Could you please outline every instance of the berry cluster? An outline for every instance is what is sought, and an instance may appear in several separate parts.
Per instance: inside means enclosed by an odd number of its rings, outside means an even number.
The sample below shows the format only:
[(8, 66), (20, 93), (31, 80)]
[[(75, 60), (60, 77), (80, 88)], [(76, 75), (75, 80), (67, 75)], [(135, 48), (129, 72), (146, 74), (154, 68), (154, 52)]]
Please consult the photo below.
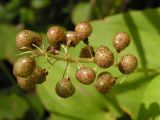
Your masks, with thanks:
[[(72, 96), (75, 92), (76, 89), (69, 77), (65, 74), (68, 69), (69, 65), (73, 62), (77, 63), (78, 67), (75, 73), (76, 80), (83, 84), (88, 85), (92, 84), (95, 80), (95, 87), (97, 91), (101, 93), (105, 93), (109, 92), (114, 85), (116, 81), (116, 77), (113, 77), (110, 72), (105, 71), (98, 74), (96, 78), (96, 68), (88, 67), (81, 65), (81, 62), (91, 62), (95, 63), (99, 67), (105, 69), (110, 67), (114, 65), (115, 61), (114, 55), (110, 49), (107, 46), (101, 45), (95, 52), (93, 47), (89, 43), (88, 38), (92, 32), (92, 26), (87, 22), (83, 22), (76, 25), (74, 31), (66, 31), (60, 27), (56, 26), (57, 27), (52, 27), (48, 30), (47, 35), (49, 45), (47, 50), (41, 50), (40, 47), (42, 43), (42, 39), (39, 34), (30, 30), (23, 30), (18, 33), (16, 38), (16, 42), (17, 48), (24, 53), (30, 53), (31, 51), (32, 55), (28, 57), (22, 57), (17, 60), (14, 65), (13, 70), (14, 75), (17, 79), (18, 85), (24, 90), (29, 91), (33, 91), (36, 85), (44, 82), (48, 73), (47, 70), (40, 67), (36, 65), (34, 58), (40, 55), (45, 56), (48, 62), (52, 65), (47, 58), (51, 57), (57, 60), (62, 60), (66, 61), (67, 65), (64, 72), (62, 79), (55, 85), (55, 90), (58, 96), (65, 98)], [(135, 71), (138, 65), (137, 58), (131, 54), (127, 54), (123, 56), (118, 64), (115, 64), (115, 66), (118, 66), (120, 72), (124, 74), (129, 74)], [(113, 40), (113, 45), (116, 50), (118, 54), (127, 47), (130, 43), (130, 37), (127, 33), (123, 32), (119, 32), (114, 35)], [(84, 41), (85, 47), (81, 49), (80, 53), (79, 58), (72, 58), (69, 52), (69, 47), (75, 47), (80, 41)], [(65, 54), (64, 58), (59, 59), (59, 54), (62, 46), (65, 50)]]

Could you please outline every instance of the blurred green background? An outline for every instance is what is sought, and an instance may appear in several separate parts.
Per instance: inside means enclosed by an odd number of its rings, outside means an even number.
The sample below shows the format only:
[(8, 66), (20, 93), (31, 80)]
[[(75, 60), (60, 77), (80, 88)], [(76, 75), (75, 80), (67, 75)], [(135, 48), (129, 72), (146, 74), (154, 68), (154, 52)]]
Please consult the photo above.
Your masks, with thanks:
[[(156, 83), (160, 79), (157, 73), (152, 73), (147, 76), (144, 74), (137, 74), (131, 75), (126, 83), (117, 85), (113, 92), (106, 95), (101, 95), (94, 90), (91, 86), (87, 87), (79, 84), (80, 83), (74, 81), (78, 89), (76, 95), (66, 100), (58, 98), (54, 91), (54, 87), (59, 78), (57, 77), (62, 76), (64, 63), (55, 66), (56, 70), (53, 68), (49, 70), (49, 73), (54, 75), (49, 75), (46, 83), (37, 86), (37, 90), (31, 94), (23, 91), (18, 87), (15, 79), (12, 74), (12, 66), (17, 57), (18, 52), (15, 45), (15, 38), (18, 31), (22, 29), (30, 29), (42, 34), (45, 42), (46, 40), (46, 32), (50, 26), (57, 25), (61, 26), (69, 30), (74, 30), (74, 26), (78, 23), (84, 21), (90, 21), (93, 27), (93, 33), (89, 39), (94, 47), (98, 47), (98, 45), (105, 44), (111, 46), (111, 39), (115, 32), (122, 31), (126, 31), (131, 35), (133, 42), (130, 48), (125, 51), (127, 52), (134, 53), (137, 55), (140, 62), (139, 67), (146, 68), (151, 68), (160, 66), (159, 62), (160, 56), (159, 57), (160, 33), (160, 0), (0, 0), (0, 120), (133, 120), (160, 120), (160, 96), (157, 92), (159, 89), (160, 82)], [(72, 48), (72, 54), (76, 56), (78, 51), (84, 44), (80, 44), (75, 51)], [(37, 61), (38, 64), (46, 68), (50, 66), (42, 63), (44, 63), (43, 59)], [(71, 76), (74, 80), (75, 65), (71, 71)], [(108, 69), (115, 75), (121, 74), (113, 69)], [(148, 80), (153, 82), (144, 82)], [(102, 71), (100, 68), (98, 71)], [(99, 42), (94, 42), (96, 40)]]

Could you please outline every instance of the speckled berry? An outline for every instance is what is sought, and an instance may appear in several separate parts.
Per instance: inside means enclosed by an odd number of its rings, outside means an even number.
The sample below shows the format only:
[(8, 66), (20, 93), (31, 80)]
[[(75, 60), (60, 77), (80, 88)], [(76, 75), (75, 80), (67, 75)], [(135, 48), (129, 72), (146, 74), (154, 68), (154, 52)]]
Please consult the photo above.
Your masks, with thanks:
[(66, 42), (68, 46), (73, 46), (73, 47), (77, 45), (80, 41), (79, 36), (78, 38), (77, 32), (73, 31), (70, 31), (66, 32)]
[(39, 47), (40, 47), (42, 42), (42, 38), (41, 38), (40, 34), (37, 33), (33, 31), (29, 30), (23, 30), (19, 32), (16, 37), (16, 45), (19, 50), (24, 51), (31, 49), (32, 49), (36, 48), (33, 46), (33, 44)]
[(95, 59), (94, 59), (96, 64), (100, 67), (103, 68), (107, 68), (111, 66), (112, 64), (113, 66), (114, 61), (114, 57), (113, 53), (109, 50), (109, 48), (105, 46), (102, 46), (98, 48), (95, 53)]
[(130, 37), (127, 33), (123, 32), (119, 32), (117, 33), (116, 33), (113, 39), (113, 45), (117, 52), (120, 52), (127, 47), (130, 43)]
[(46, 81), (46, 76), (48, 75), (48, 71), (45, 69), (40, 68), (42, 67), (37, 66), (36, 69), (35, 69), (33, 74), (36, 78), (36, 83), (39, 84), (44, 83), (42, 82)]
[(25, 91), (34, 91), (36, 86), (36, 77), (31, 75), (32, 76), (30, 76), (26, 78), (17, 77), (18, 86)]
[(33, 58), (29, 57), (23, 57), (21, 58), (20, 58), (17, 60), (16, 61), (14, 64), (13, 69), (13, 73), (15, 76), (16, 77), (24, 77), (22, 78), (27, 77), (32, 74), (36, 67), (36, 63)]
[(81, 49), (79, 57), (82, 58), (91, 58), (93, 56), (94, 58), (95, 54), (94, 49), (91, 45), (87, 45)]
[(56, 85), (55, 90), (58, 96), (63, 98), (67, 98), (72, 96), (75, 92), (75, 88), (74, 85), (73, 85), (68, 77), (64, 77), (63, 80), (59, 81)]
[(78, 37), (82, 40), (83, 40), (89, 37), (92, 32), (92, 26), (87, 22), (82, 22), (80, 23), (75, 26), (75, 30), (78, 34)]
[(88, 85), (94, 82), (96, 75), (95, 71), (90, 67), (81, 67), (81, 68), (77, 70), (75, 76), (76, 78), (80, 83)]
[(61, 41), (64, 41), (65, 39), (65, 31), (60, 27), (52, 27), (48, 30), (47, 35), (48, 41), (50, 45), (53, 45)]
[(115, 80), (109, 72), (103, 72), (99, 74), (96, 81), (95, 86), (97, 91), (104, 94), (104, 93), (108, 93), (111, 89), (115, 83), (116, 78)]
[(129, 54), (124, 55), (121, 59), (119, 65), (118, 63), (118, 67), (121, 73), (122, 72), (124, 74), (128, 74), (134, 72), (134, 71), (137, 67), (138, 66), (138, 62), (137, 58), (133, 55)]

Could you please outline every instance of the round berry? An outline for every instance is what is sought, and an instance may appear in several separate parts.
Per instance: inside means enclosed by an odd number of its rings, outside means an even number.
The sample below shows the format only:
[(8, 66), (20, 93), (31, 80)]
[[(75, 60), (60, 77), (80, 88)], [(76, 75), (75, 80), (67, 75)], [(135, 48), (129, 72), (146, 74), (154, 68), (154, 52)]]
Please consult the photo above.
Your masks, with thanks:
[(17, 77), (18, 86), (22, 89), (26, 91), (34, 91), (36, 86), (36, 77), (32, 75), (26, 78)]
[(114, 84), (115, 84), (115, 80), (109, 72), (103, 72), (99, 74), (96, 81), (95, 86), (97, 91), (104, 94), (105, 93), (109, 92)]
[(77, 32), (78, 36), (81, 40), (88, 38), (92, 32), (92, 26), (87, 22), (82, 22), (78, 24), (75, 26), (75, 31)]
[(14, 64), (13, 69), (13, 74), (17, 77), (24, 77), (22, 78), (27, 77), (32, 74), (36, 67), (36, 63), (33, 58), (29, 57), (23, 57), (21, 58), (20, 58), (17, 60), (16, 61)]
[(72, 46), (76, 46), (79, 42), (80, 40), (77, 34), (77, 32), (73, 31), (68, 31), (66, 34), (66, 39), (67, 45)]
[(32, 49), (36, 48), (33, 46), (33, 44), (39, 47), (40, 47), (42, 42), (42, 38), (41, 38), (40, 34), (37, 33), (33, 31), (29, 30), (23, 30), (19, 32), (16, 37), (16, 45), (19, 50), (24, 51), (31, 49)]
[(37, 84), (40, 84), (44, 82), (45, 80), (46, 82), (46, 76), (48, 75), (48, 71), (45, 69), (43, 69), (40, 67), (38, 65), (34, 71), (33, 75), (37, 78), (36, 81)]
[(64, 98), (70, 97), (71, 96), (75, 93), (75, 89), (74, 85), (73, 85), (68, 77), (66, 77), (64, 78), (56, 84), (55, 90), (58, 96)]
[(60, 27), (52, 27), (48, 30), (47, 35), (48, 41), (50, 45), (53, 45), (61, 41), (64, 41), (65, 39), (65, 31)]
[(82, 58), (91, 58), (93, 56), (94, 58), (95, 54), (94, 49), (91, 45), (86, 45), (85, 47), (81, 49), (79, 57)]
[(120, 52), (127, 47), (130, 43), (130, 37), (127, 33), (123, 32), (119, 32), (117, 33), (116, 33), (113, 39), (113, 45), (117, 52)]
[(95, 62), (99, 67), (103, 68), (107, 68), (111, 66), (112, 64), (113, 66), (114, 61), (114, 57), (113, 53), (109, 50), (109, 48), (105, 46), (102, 46), (98, 48), (95, 53)]
[(134, 72), (134, 71), (137, 67), (138, 66), (138, 62), (137, 58), (133, 55), (129, 54), (124, 55), (121, 59), (119, 65), (118, 63), (118, 67), (121, 73), (122, 72), (124, 74), (128, 74)]
[(94, 79), (95, 81), (96, 74), (94, 70), (90, 67), (81, 67), (81, 68), (77, 70), (75, 76), (78, 81), (83, 84), (89, 85), (89, 84), (93, 83)]

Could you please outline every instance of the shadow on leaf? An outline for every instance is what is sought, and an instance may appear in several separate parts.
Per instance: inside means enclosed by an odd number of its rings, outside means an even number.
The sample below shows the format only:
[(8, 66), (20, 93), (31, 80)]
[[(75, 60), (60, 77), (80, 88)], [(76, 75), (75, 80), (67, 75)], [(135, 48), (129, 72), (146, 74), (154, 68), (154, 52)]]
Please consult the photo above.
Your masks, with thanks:
[(156, 120), (156, 117), (159, 116), (160, 116), (160, 107), (157, 103), (154, 103), (150, 104), (151, 105), (147, 108), (144, 104), (141, 104), (139, 111), (138, 117), (137, 120)]

